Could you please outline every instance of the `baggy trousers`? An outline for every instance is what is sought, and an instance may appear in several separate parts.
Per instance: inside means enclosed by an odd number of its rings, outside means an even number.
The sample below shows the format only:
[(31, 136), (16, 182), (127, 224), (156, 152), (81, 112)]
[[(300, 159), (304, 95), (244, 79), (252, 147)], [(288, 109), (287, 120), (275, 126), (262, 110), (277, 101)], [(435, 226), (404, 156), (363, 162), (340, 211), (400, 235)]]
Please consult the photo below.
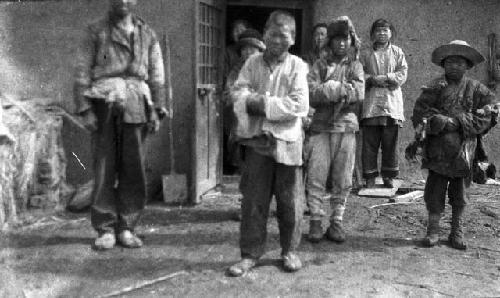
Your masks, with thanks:
[(381, 175), (385, 178), (395, 178), (399, 174), (398, 157), (397, 151), (399, 126), (395, 125), (384, 126), (382, 125), (377, 125), (373, 126), (363, 126), (362, 162), (363, 168), (363, 175), (365, 179), (375, 178), (375, 177), (379, 176), (378, 163), (378, 156), (379, 148), (381, 148), (382, 156)]
[(95, 103), (94, 108), (98, 122), (98, 129), (95, 135), (94, 146), (95, 162), (94, 166), (95, 176), (95, 184), (93, 192), (93, 203), (91, 207), (91, 224), (99, 233), (108, 232), (119, 232), (125, 230), (133, 230), (145, 205), (147, 195), (144, 152), (145, 152), (144, 144), (146, 133), (146, 124), (130, 124), (121, 122), (121, 112), (104, 103)]
[(243, 195), (242, 204), (242, 217), (240, 229), (240, 246), (242, 258), (250, 258), (259, 259), (265, 252), (265, 246), (267, 234), (267, 223), (271, 199), (275, 195), (277, 206), (277, 217), (280, 235), (280, 242), (283, 255), (297, 249), (301, 238), (301, 226), (304, 204), (304, 192), (302, 168), (298, 166), (289, 166), (278, 163), (272, 158), (255, 152), (251, 147), (245, 146), (244, 161), (240, 185), (240, 189)]
[(429, 174), (427, 178), (424, 193), (424, 200), (429, 213), (439, 214), (443, 212), (445, 208), (446, 192), (448, 192), (449, 202), (451, 206), (461, 207), (467, 205), (467, 193), (466, 195), (467, 188), (465, 182), (465, 178), (452, 178), (444, 176), (433, 171), (429, 170)]
[(325, 194), (325, 188), (329, 172), (331, 171), (331, 180), (332, 190), (330, 202), (332, 211), (330, 219), (333, 220), (342, 221), (346, 202), (352, 187), (352, 177), (355, 163), (356, 149), (356, 136), (354, 132), (338, 133), (331, 133), (325, 132), (312, 135), (309, 140), (310, 151), (311, 149), (307, 171), (307, 182), (306, 186), (307, 194), (307, 200), (311, 216), (311, 220), (320, 220), (327, 214), (324, 210), (323, 201)]

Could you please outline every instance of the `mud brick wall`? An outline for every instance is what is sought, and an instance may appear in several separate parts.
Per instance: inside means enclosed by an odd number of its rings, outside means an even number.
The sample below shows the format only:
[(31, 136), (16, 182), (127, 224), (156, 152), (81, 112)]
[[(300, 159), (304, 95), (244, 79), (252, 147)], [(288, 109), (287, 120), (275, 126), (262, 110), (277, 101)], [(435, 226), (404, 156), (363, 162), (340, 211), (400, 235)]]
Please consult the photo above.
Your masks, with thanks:
[[(406, 122), (400, 134), (400, 164), (403, 178), (421, 174), (413, 165), (413, 167), (404, 160), (404, 149), (413, 137), (413, 130), (410, 119), (416, 98), (420, 95), (420, 87), (434, 77), (441, 73), (441, 69), (430, 62), (431, 53), (433, 49), (440, 45), (456, 39), (465, 40), (476, 48), (487, 57), (488, 53), (488, 44), (487, 35), (494, 32), (500, 37), (500, 19), (498, 15), (500, 11), (500, 1), (496, 0), (386, 0), (382, 1), (348, 0), (316, 0), (314, 7), (314, 22), (328, 22), (337, 16), (346, 15), (350, 16), (354, 23), (358, 34), (362, 39), (365, 47), (370, 44), (369, 32), (372, 22), (379, 18), (384, 18), (392, 22), (396, 28), (397, 34), (394, 42), (404, 50), (409, 67), (408, 79), (403, 88)], [(496, 127), (486, 138), (486, 145), (490, 158), (496, 165), (500, 165), (500, 127)], [(470, 76), (483, 82), (487, 82), (487, 62), (469, 72)]]
[[(107, 0), (61, 0), (55, 1), (0, 2), (0, 70), (0, 90), (25, 97), (47, 97), (55, 99), (70, 112), (75, 108), (72, 96), (73, 70), (77, 47), (83, 35), (85, 25), (104, 16), (107, 10)], [(191, 46), (193, 40), (192, 13), (194, 1), (176, 0), (140, 1), (139, 13), (156, 31), (160, 40), (165, 32), (169, 34), (172, 47), (172, 63), (174, 94), (174, 136), (178, 136), (175, 140), (177, 173), (190, 173), (190, 160), (189, 139), (192, 120), (191, 103), (194, 95), (192, 65), (193, 50)], [(83, 183), (92, 177), (92, 158), (90, 152), (91, 137), (69, 123), (65, 123), (65, 128), (63, 133), (68, 162), (68, 182), (75, 184)], [(148, 162), (148, 175), (151, 179), (151, 188), (156, 191), (161, 186), (161, 173), (169, 173), (168, 144), (168, 125), (164, 123), (159, 133), (149, 139), (147, 156)], [(78, 162), (73, 153), (81, 160), (85, 169)]]

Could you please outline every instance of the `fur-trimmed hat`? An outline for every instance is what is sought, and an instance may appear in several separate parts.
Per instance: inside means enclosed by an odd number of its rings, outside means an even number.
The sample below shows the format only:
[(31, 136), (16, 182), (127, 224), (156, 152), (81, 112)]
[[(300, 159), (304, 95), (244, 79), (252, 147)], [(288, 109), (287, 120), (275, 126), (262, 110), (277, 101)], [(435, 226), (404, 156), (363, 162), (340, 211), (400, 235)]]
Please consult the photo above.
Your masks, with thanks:
[(329, 47), (331, 42), (331, 39), (337, 36), (351, 37), (351, 47), (354, 48), (355, 59), (359, 59), (359, 54), (361, 43), (360, 39), (356, 33), (354, 26), (352, 22), (348, 16), (340, 16), (332, 21), (328, 26), (327, 31), (327, 41), (325, 45)]
[(256, 30), (254, 29), (248, 29), (241, 33), (239, 37), (237, 45), (237, 50), (239, 51), (241, 50), (243, 46), (248, 46), (246, 45), (252, 46), (260, 50), (260, 51), (264, 51), (266, 48), (265, 44), (264, 44), (262, 35)]
[(442, 45), (435, 49), (432, 53), (432, 62), (437, 65), (442, 67), (445, 59), (450, 56), (459, 56), (464, 57), (468, 61), (470, 66), (472, 67), (484, 61), (485, 59), (483, 55), (478, 51), (471, 46), (467, 42), (460, 40), (454, 40), (448, 44)]

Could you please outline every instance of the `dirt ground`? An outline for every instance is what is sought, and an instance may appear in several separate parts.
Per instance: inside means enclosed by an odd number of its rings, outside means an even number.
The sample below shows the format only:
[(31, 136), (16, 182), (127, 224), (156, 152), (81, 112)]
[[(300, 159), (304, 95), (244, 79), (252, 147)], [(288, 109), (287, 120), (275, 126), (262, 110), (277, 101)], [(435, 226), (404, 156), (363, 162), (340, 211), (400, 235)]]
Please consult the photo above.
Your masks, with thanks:
[(271, 216), (269, 224), (268, 250), (259, 267), (241, 278), (226, 277), (225, 269), (239, 258), (239, 222), (234, 219), (239, 207), (237, 192), (233, 183), (220, 194), (206, 197), (201, 205), (194, 207), (175, 207), (158, 204), (149, 205), (137, 231), (146, 243), (142, 249), (132, 250), (119, 247), (105, 252), (95, 252), (89, 247), (95, 236), (86, 214), (59, 213), (0, 235), (0, 297), (90, 297), (103, 296), (156, 280), (154, 284), (118, 295), (126, 297), (398, 297), (500, 297), (500, 188), (496, 186), (473, 186), (466, 222), (466, 231), (469, 247), (465, 252), (448, 247), (445, 240), (449, 231), (450, 211), (448, 206), (442, 222), (441, 244), (433, 248), (422, 248), (418, 241), (425, 234), (426, 212), (422, 201), (406, 204), (369, 208), (374, 205), (386, 203), (388, 199), (351, 196), (344, 219), (349, 239), (341, 246), (325, 240), (313, 245), (305, 240), (308, 219), (305, 215), (304, 236), (299, 251), (305, 267), (297, 273), (282, 272), (278, 258), (280, 254), (276, 218)]

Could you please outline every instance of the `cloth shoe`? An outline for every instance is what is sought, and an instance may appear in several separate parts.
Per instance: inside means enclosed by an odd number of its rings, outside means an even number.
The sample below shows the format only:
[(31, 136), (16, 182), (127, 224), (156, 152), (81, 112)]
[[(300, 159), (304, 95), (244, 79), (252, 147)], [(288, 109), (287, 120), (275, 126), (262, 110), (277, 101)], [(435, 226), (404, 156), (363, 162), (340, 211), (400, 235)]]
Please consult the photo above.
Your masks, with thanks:
[(438, 244), (439, 240), (439, 222), (441, 215), (442, 214), (429, 213), (427, 232), (426, 236), (423, 240), (423, 245), (427, 247), (432, 247)]
[(230, 276), (237, 277), (244, 275), (246, 273), (257, 265), (257, 260), (250, 258), (243, 258), (242, 260), (228, 268), (228, 273)]
[(289, 252), (282, 256), (283, 263), (283, 267), (286, 271), (290, 272), (294, 272), (300, 270), (302, 267), (302, 263), (298, 255), (292, 252)]
[(308, 240), (313, 243), (317, 243), (321, 241), (323, 237), (323, 233), (322, 224), (321, 220), (310, 220), (310, 227), (308, 236)]
[(383, 178), (383, 181), (384, 187), (389, 188), (394, 188), (394, 186), (393, 179), (391, 178)]
[(143, 243), (141, 239), (134, 234), (129, 230), (125, 230), (119, 233), (119, 241), (122, 246), (129, 248), (139, 248), (143, 246)]
[(376, 182), (375, 178), (370, 178), (366, 179), (366, 188), (374, 188), (375, 186), (375, 182)]
[(344, 230), (340, 221), (335, 220), (330, 222), (330, 227), (327, 229), (326, 236), (328, 240), (340, 243), (344, 242), (346, 239), (346, 234)]
[(96, 250), (106, 250), (110, 249), (114, 247), (116, 243), (116, 238), (114, 233), (108, 232), (104, 232), (106, 233), (101, 233), (95, 240), (93, 247)]
[(452, 206), (452, 214), (451, 229), (450, 234), (448, 238), (450, 244), (453, 248), (461, 250), (466, 250), (467, 246), (463, 234), (463, 224), (462, 219), (464, 208), (463, 206), (455, 207), (457, 206)]

